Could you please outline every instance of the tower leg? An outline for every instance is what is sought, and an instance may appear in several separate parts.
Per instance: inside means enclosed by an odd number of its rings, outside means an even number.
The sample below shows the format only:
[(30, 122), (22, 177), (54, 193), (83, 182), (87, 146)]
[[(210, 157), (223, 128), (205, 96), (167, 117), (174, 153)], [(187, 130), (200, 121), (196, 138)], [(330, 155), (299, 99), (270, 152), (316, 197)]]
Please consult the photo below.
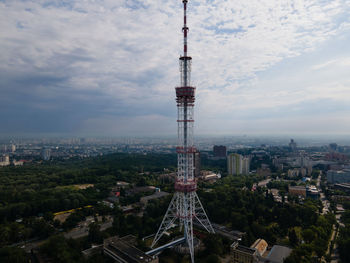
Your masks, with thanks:
[(194, 201), (194, 205), (195, 211), (194, 213), (195, 217), (199, 222), (205, 229), (207, 231), (210, 233), (215, 233), (215, 232), (208, 218), (206, 213), (198, 196), (196, 192), (193, 192), (194, 198), (193, 196)]
[(187, 194), (183, 194), (184, 200), (186, 204), (186, 209), (184, 217), (185, 229), (185, 235), (187, 244), (189, 248), (189, 250), (191, 257), (191, 262), (194, 263), (194, 244), (193, 239), (194, 241), (193, 230), (193, 217), (195, 209), (193, 199), (193, 193), (189, 193)]
[(151, 247), (153, 248), (153, 247), (163, 235), (173, 224), (177, 218), (177, 212), (179, 199), (178, 197), (179, 193), (177, 192), (176, 192), (173, 197), (170, 203), (166, 213), (152, 243)]

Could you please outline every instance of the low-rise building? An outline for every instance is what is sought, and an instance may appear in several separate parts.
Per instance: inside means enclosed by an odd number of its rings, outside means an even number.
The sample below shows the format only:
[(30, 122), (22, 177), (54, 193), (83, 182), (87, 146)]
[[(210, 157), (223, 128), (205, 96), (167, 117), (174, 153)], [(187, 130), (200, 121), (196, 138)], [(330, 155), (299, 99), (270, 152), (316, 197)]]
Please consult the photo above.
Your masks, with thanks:
[(16, 166), (21, 166), (25, 163), (23, 162), (25, 161), (21, 160), (18, 161), (14, 159), (13, 161), (13, 165)]
[(136, 187), (126, 190), (126, 195), (132, 195), (142, 193), (151, 193), (155, 192), (156, 188), (155, 186), (143, 186), (139, 187)]
[(148, 196), (141, 197), (140, 202), (145, 205), (151, 200), (158, 199), (165, 197), (169, 195), (169, 193), (160, 191), (158, 191), (153, 194)]
[(231, 252), (232, 260), (234, 260), (229, 262), (238, 263), (283, 263), (285, 259), (289, 256), (292, 251), (293, 250), (289, 248), (284, 246), (274, 245), (271, 250), (268, 250), (268, 243), (263, 239), (258, 239), (249, 247), (239, 245), (238, 242), (234, 242), (231, 246)]
[(350, 169), (344, 169), (342, 170), (329, 170), (327, 173), (327, 180), (328, 182), (333, 184), (340, 183), (350, 183)]
[(306, 197), (306, 187), (304, 186), (289, 186), (289, 194), (292, 195), (301, 196)]
[(0, 166), (6, 166), (10, 165), (10, 160), (9, 155), (2, 155), (4, 156), (0, 156)]
[(200, 179), (206, 181), (216, 181), (216, 180), (221, 178), (221, 174), (217, 174), (213, 172), (209, 171), (201, 171), (201, 174)]
[(261, 238), (258, 239), (252, 244), (250, 248), (256, 249), (260, 256), (263, 256), (266, 251), (268, 247), (268, 243), (263, 239), (259, 239)]
[(257, 263), (258, 261), (258, 257), (259, 255), (257, 250), (253, 248), (243, 246), (238, 244), (238, 242), (234, 242), (231, 246), (230, 252), (231, 251), (232, 262), (235, 263)]
[(316, 187), (316, 186), (311, 185), (307, 187), (306, 190), (306, 197), (316, 200), (318, 199), (320, 194), (319, 195), (319, 191)]
[(158, 263), (158, 256), (150, 256), (146, 254), (142, 251), (136, 248), (130, 241), (131, 240), (130, 235), (122, 238), (114, 237), (109, 238), (104, 240), (103, 249), (104, 253), (119, 263)]

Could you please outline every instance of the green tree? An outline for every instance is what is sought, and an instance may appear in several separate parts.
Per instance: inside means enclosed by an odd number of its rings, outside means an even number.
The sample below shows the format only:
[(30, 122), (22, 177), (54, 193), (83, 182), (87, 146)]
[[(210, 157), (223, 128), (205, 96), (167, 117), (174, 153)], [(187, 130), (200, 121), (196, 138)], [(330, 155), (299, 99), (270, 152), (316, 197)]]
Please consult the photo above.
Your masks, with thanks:
[(205, 263), (219, 263), (220, 261), (218, 256), (214, 254), (210, 254), (212, 255), (207, 256), (205, 260)]
[(310, 229), (307, 229), (302, 232), (302, 236), (305, 242), (310, 243), (314, 240), (316, 236), (315, 237), (315, 233), (314, 231)]
[(100, 230), (100, 225), (96, 223), (92, 223), (89, 225), (88, 240), (93, 243), (98, 243), (98, 244), (102, 243), (103, 239)]
[(46, 212), (44, 215), (44, 219), (48, 222), (54, 221), (53, 220), (54, 216), (52, 212)]
[(26, 263), (27, 261), (25, 253), (25, 251), (19, 248), (13, 247), (3, 247), (5, 248), (0, 248), (0, 262), (19, 263)]
[(294, 228), (293, 228), (289, 230), (288, 235), (289, 240), (291, 245), (294, 247), (298, 245), (299, 241), (298, 237)]
[(64, 263), (69, 262), (82, 262), (83, 258), (80, 252), (81, 248), (77, 245), (77, 241), (71, 240), (67, 240), (61, 235), (57, 235), (55, 236), (51, 236), (40, 248), (43, 253), (47, 255), (54, 260), (54, 262)]
[(224, 248), (223, 243), (221, 236), (220, 236), (216, 234), (208, 234), (206, 238), (204, 240), (205, 247), (208, 254), (213, 254), (222, 255), (224, 251), (223, 248)]
[(345, 227), (340, 228), (340, 233), (337, 241), (338, 243), (339, 252), (341, 260), (344, 262), (350, 262), (350, 225), (345, 225)]

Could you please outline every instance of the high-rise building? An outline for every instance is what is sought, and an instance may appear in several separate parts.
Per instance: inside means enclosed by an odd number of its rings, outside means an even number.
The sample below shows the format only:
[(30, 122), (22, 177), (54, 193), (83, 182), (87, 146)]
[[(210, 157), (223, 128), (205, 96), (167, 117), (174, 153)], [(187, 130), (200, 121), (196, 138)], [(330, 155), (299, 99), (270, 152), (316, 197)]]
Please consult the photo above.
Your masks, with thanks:
[(226, 158), (227, 154), (227, 151), (226, 146), (221, 146), (223, 145), (218, 146), (216, 144), (213, 148), (213, 153), (214, 157)]
[(250, 170), (250, 157), (243, 157), (242, 160), (242, 174), (246, 175), (249, 174)]
[(7, 152), (7, 145), (2, 145), (1, 150), (4, 154), (5, 153)]
[(230, 175), (234, 175), (245, 174), (243, 175), (249, 174), (250, 170), (250, 159), (249, 157), (245, 157), (239, 154), (235, 153), (228, 155), (227, 164), (228, 174)]
[(201, 164), (201, 159), (200, 152), (196, 149), (197, 150), (193, 153), (194, 169), (194, 177), (197, 178), (200, 176)]
[(242, 156), (238, 154), (234, 153), (229, 155), (227, 160), (228, 170), (228, 174), (231, 175), (235, 175), (242, 174), (242, 168), (241, 164), (242, 160)]
[(335, 143), (331, 143), (330, 145), (329, 143), (329, 147), (330, 151), (336, 151), (338, 147), (339, 146)]
[(295, 141), (293, 140), (295, 139), (291, 139), (290, 144), (289, 142), (289, 147), (291, 151), (295, 151), (297, 147), (297, 145)]
[(16, 146), (17, 145), (13, 144), (12, 143), (11, 148), (12, 153), (14, 153), (16, 150)]
[(46, 161), (49, 160), (50, 160), (51, 154), (51, 149), (47, 148), (43, 148), (41, 154), (42, 159)]

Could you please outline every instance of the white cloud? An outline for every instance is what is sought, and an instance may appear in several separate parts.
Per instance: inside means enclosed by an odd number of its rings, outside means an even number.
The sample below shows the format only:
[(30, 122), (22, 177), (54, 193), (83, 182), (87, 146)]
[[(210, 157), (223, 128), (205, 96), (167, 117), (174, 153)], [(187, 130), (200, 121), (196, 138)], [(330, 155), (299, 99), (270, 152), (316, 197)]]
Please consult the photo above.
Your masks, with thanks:
[(327, 69), (329, 70), (330, 67), (349, 67), (350, 65), (350, 57), (341, 57), (343, 58), (332, 59), (328, 61), (324, 62), (320, 64), (315, 65), (311, 68), (314, 70)]

